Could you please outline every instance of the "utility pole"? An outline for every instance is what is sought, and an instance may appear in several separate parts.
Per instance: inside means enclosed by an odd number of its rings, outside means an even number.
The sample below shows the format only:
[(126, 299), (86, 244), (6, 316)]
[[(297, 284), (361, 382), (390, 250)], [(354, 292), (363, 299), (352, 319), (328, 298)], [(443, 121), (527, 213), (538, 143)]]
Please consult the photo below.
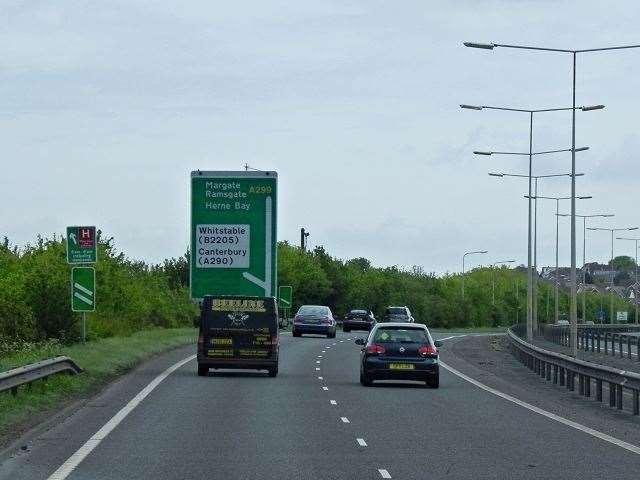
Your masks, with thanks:
[(306, 251), (307, 243), (307, 239), (309, 235), (308, 231), (307, 233), (306, 231), (304, 227), (302, 227), (300, 233), (300, 247), (301, 251), (305, 252)]

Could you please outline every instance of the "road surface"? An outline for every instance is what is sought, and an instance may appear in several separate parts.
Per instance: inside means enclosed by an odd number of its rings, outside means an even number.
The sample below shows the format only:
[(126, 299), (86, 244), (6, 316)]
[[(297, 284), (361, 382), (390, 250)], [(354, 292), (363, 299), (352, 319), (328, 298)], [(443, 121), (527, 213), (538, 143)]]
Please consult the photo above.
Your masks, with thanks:
[[(105, 435), (94, 435), (139, 392), (170, 366), (194, 353), (193, 345), (162, 355), (118, 381), (70, 417), (34, 435), (26, 450), (4, 460), (0, 468), (0, 479), (58, 479), (81, 480), (120, 479), (152, 480), (205, 479), (425, 479), (454, 478), (458, 479), (505, 478), (535, 479), (636, 478), (640, 455), (532, 411), (489, 392), (441, 368), (441, 389), (428, 389), (419, 385), (377, 384), (367, 389), (358, 383), (359, 348), (352, 341), (362, 333), (339, 334), (336, 339), (282, 336), (280, 374), (275, 379), (259, 374), (239, 372), (212, 374), (206, 378), (196, 376), (196, 361), (188, 361), (165, 378)], [(94, 436), (90, 447), (82, 446)]]

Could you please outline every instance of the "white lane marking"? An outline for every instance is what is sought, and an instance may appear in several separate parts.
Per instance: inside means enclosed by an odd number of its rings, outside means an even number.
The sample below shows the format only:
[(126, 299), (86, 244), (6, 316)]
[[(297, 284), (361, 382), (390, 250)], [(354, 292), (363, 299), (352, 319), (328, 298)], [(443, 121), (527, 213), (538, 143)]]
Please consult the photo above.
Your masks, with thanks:
[[(325, 350), (322, 350), (321, 353), (326, 353)], [(328, 346), (327, 348), (329, 348)]]
[(65, 480), (74, 470), (128, 415), (132, 411), (165, 379), (173, 372), (192, 360), (197, 356), (192, 355), (171, 366), (155, 378), (119, 411), (73, 454), (52, 474), (48, 478), (48, 480)]
[(337, 405), (337, 401), (335, 400), (330, 400), (330, 404), (333, 405)]
[(338, 342), (342, 343), (345, 341), (341, 340)]
[(341, 417), (341, 421), (344, 423), (350, 423), (349, 419), (346, 417)]
[(321, 388), (325, 391), (328, 391), (328, 387), (324, 386)]
[(640, 454), (640, 447), (629, 443), (599, 431), (557, 415), (530, 404), (486, 385), (466, 375), (441, 361), (440, 365), (455, 375), (472, 384), (486, 391), (538, 414), (560, 423), (617, 446), (636, 454)]
[(321, 376), (316, 377), (320, 380), (323, 380), (323, 377)]
[(447, 337), (439, 339), (436, 339), (442, 341), (448, 340), (454, 338), (460, 338), (465, 337), (468, 335), (466, 334), (461, 334), (459, 335), (454, 335)]
[(360, 438), (356, 438), (357, 442), (360, 446), (365, 447), (367, 446), (367, 444), (364, 439)]
[(322, 362), (318, 360), (317, 362), (316, 360), (316, 364), (320, 364)]
[(378, 469), (378, 471), (383, 479), (390, 479), (392, 478), (388, 471), (385, 469)]
[(332, 343), (333, 346), (337, 345), (335, 344), (337, 343)]
[(322, 355), (318, 355), (317, 358), (322, 358), (323, 356)]
[(318, 367), (315, 368), (316, 371), (320, 371), (320, 368)]

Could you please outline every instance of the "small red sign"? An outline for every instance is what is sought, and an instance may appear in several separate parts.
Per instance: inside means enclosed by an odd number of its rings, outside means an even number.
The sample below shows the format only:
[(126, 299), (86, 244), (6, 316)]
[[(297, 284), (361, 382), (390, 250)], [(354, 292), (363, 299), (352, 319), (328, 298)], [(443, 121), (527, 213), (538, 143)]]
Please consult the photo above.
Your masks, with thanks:
[(94, 228), (86, 227), (80, 227), (78, 230), (78, 243), (80, 248), (94, 249), (95, 244), (95, 232)]

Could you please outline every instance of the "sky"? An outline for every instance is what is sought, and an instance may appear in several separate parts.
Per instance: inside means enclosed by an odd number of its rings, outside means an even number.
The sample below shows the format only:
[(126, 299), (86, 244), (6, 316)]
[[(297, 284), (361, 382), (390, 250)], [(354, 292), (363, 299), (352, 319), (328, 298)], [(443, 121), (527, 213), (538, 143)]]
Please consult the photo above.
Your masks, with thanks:
[[(527, 180), (490, 177), (488, 171), (526, 174), (527, 157), (473, 155), (473, 150), (528, 151), (529, 117), (521, 113), (461, 110), (459, 103), (532, 108), (571, 107), (571, 56), (500, 48), (492, 51), (464, 48), (463, 40), (577, 49), (640, 43), (638, 2), (489, 0), (454, 1), (293, 1), (179, 2), (140, 0), (30, 2), (5, 0), (0, 5), (0, 234), (22, 246), (38, 236), (64, 232), (65, 225), (94, 224), (115, 239), (117, 248), (133, 258), (154, 262), (184, 253), (189, 241), (189, 171), (194, 170), (241, 170), (245, 164), (279, 173), (278, 238), (298, 244), (300, 226), (310, 231), (309, 246), (321, 245), (338, 258), (368, 257), (376, 265), (420, 266), (438, 274), (460, 270), (464, 251), (486, 249), (490, 253), (467, 260), (470, 266), (509, 259), (527, 263)], [(605, 104), (605, 110), (577, 113), (576, 144), (591, 149), (577, 154), (577, 193), (594, 197), (577, 203), (578, 214), (614, 213), (613, 219), (592, 220), (591, 226), (619, 227), (640, 226), (637, 171), (640, 49), (577, 56), (577, 105)], [(571, 147), (570, 112), (538, 114), (534, 119), (534, 151)], [(555, 202), (538, 201), (538, 266), (555, 263)], [(570, 173), (570, 153), (535, 157), (534, 174)], [(588, 231), (586, 261), (607, 261), (610, 255), (610, 234)], [(539, 195), (569, 196), (569, 177), (539, 181)], [(569, 265), (569, 220), (560, 219), (560, 264)], [(615, 241), (615, 254), (634, 255), (634, 242)], [(578, 265), (582, 263), (582, 224), (578, 224)]]

